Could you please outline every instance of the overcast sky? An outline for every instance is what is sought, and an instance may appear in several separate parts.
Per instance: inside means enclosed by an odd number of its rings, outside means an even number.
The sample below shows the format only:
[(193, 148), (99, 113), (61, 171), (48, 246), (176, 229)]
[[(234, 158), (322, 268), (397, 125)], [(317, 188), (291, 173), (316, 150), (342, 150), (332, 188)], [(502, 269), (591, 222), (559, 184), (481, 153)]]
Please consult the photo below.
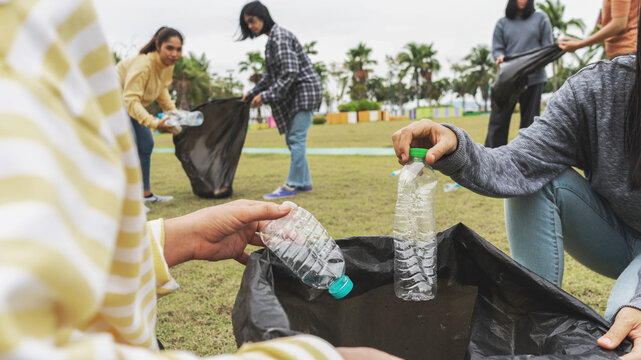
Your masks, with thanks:
[[(433, 43), (443, 70), (434, 79), (451, 75), (449, 68), (451, 64), (460, 61), (474, 45), (482, 44), (491, 45), (492, 32), (497, 20), (503, 16), (507, 0), (329, 0), (314, 1), (302, 0), (264, 0), (275, 22), (294, 33), (303, 44), (316, 40), (318, 53), (312, 61), (344, 62), (347, 50), (362, 42), (373, 49), (372, 56), (379, 64), (373, 68), (378, 76), (385, 76), (385, 56), (397, 54), (407, 42)], [(265, 36), (240, 42), (235, 41), (238, 29), (239, 13), (246, 0), (184, 0), (178, 1), (156, 0), (94, 0), (108, 40), (113, 49), (122, 54), (133, 54), (150, 39), (154, 32), (162, 25), (172, 26), (182, 32), (185, 38), (184, 52), (205, 53), (210, 60), (212, 72), (227, 76), (227, 70), (235, 70), (234, 76), (245, 83), (249, 74), (237, 74), (238, 62), (244, 60), (248, 51), (264, 52)], [(580, 18), (591, 28), (594, 24), (603, 0), (561, 0), (566, 5), (565, 18)]]

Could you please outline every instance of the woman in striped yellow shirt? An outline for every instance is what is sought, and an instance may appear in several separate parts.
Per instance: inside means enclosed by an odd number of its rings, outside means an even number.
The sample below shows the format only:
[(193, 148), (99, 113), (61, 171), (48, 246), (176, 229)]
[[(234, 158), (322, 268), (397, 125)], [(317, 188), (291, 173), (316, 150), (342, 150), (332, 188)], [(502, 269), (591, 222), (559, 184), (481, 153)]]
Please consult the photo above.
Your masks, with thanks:
[[(289, 209), (273, 204), (243, 200), (201, 210), (181, 218), (146, 222), (142, 206), (141, 171), (126, 112), (122, 106), (122, 95), (109, 50), (90, 0), (0, 0), (0, 113), (0, 332), (0, 359), (196, 359), (193, 354), (175, 351), (159, 351), (155, 336), (156, 298), (178, 288), (168, 270), (170, 266), (192, 259), (216, 260), (230, 258), (246, 261), (244, 249), (247, 243), (259, 244), (253, 233), (261, 227), (261, 221), (283, 216)], [(371, 348), (336, 349), (320, 338), (304, 335), (242, 346), (235, 355), (224, 355), (220, 358), (249, 359), (342, 359), (394, 359)]]

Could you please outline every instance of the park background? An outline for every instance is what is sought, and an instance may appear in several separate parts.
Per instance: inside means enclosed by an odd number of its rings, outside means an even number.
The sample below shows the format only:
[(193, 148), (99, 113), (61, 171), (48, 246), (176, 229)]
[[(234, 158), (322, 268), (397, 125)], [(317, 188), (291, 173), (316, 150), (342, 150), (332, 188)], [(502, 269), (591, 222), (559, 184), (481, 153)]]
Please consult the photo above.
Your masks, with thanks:
[[(442, 119), (468, 131), (476, 142), (483, 142), (487, 128), (490, 87), (496, 72), (490, 50), (493, 28), (505, 9), (505, 0), (451, 2), (433, 1), (325, 1), (321, 2), (273, 0), (265, 2), (277, 23), (292, 31), (305, 46), (323, 80), (324, 91), (323, 104), (309, 133), (308, 148), (362, 147), (391, 149), (391, 134), (411, 122), (403, 117), (418, 106), (454, 106), (464, 108), (468, 115)], [(246, 1), (184, 2), (94, 0), (116, 61), (136, 53), (151, 37), (158, 27), (169, 24), (185, 34), (184, 58), (176, 65), (170, 90), (178, 107), (191, 108), (212, 99), (239, 96), (250, 89), (263, 70), (265, 37), (236, 42), (239, 12)], [(359, 235), (391, 235), (396, 194), (396, 180), (390, 173), (400, 168), (394, 156), (343, 156), (309, 155), (315, 191), (297, 195), (294, 201), (313, 213), (335, 238)], [(244, 267), (233, 261), (191, 262), (171, 269), (182, 289), (159, 300), (158, 336), (168, 348), (193, 351), (203, 356), (235, 351), (236, 347), (231, 326), (231, 312)], [(148, 218), (168, 218), (239, 198), (259, 199), (283, 181), (289, 165), (289, 156), (274, 154), (242, 154), (236, 174), (233, 197), (221, 200), (201, 199), (192, 194), (188, 179), (173, 153), (155, 152), (152, 157), (152, 187), (156, 192), (175, 196), (174, 202), (152, 205)], [(462, 222), (503, 251), (509, 253), (504, 224), (503, 200), (480, 196), (462, 188), (445, 194), (443, 187), (450, 179), (438, 173), (440, 187), (437, 196), (436, 223), (440, 231)], [(537, 8), (546, 12), (552, 21), (555, 37), (570, 35), (585, 37), (592, 31), (601, 5), (601, 0), (536, 0)], [(603, 314), (613, 280), (598, 275), (566, 256), (563, 289)], [(603, 46), (594, 46), (574, 54), (567, 54), (547, 70), (546, 99), (572, 74), (585, 65), (603, 58)], [(397, 120), (334, 125), (324, 123), (325, 115), (351, 102), (390, 111)], [(248, 132), (245, 148), (284, 148), (284, 140), (275, 129), (258, 126)], [(156, 149), (170, 149), (174, 146), (170, 134), (156, 134)], [(251, 123), (263, 123), (270, 114), (269, 106), (251, 112)], [(509, 138), (517, 136), (519, 117), (514, 114)], [(158, 111), (154, 104), (149, 111)]]

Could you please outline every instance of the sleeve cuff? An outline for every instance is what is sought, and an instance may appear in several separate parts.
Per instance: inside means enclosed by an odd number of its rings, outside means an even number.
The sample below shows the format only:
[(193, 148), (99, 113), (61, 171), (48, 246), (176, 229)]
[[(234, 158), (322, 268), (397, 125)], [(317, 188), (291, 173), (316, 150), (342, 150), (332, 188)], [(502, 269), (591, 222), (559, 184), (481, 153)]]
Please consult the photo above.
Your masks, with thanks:
[(261, 99), (263, 103), (268, 103), (272, 100), (271, 97), (270, 93), (267, 91), (263, 91), (261, 92), (260, 93)]
[(171, 275), (163, 253), (165, 237), (164, 230), (164, 223), (163, 218), (147, 222), (148, 230), (147, 228), (152, 252), (156, 282), (156, 292), (158, 296), (164, 296), (178, 289), (178, 285)]
[(458, 142), (457, 149), (452, 153), (441, 157), (433, 166), (433, 168), (446, 175), (450, 176), (461, 169), (462, 167), (466, 165), (468, 160), (467, 149), (467, 143), (470, 141), (464, 131), (450, 124), (441, 124), (450, 129), (456, 134)]
[(311, 354), (313, 358), (324, 358), (330, 360), (343, 360), (343, 358), (333, 346), (326, 341), (318, 337), (310, 335), (299, 335), (295, 336), (254, 343), (248, 343), (241, 346), (237, 353), (242, 359), (245, 354), (247, 358), (276, 359), (285, 358), (283, 355), (290, 355), (287, 358), (308, 358)]

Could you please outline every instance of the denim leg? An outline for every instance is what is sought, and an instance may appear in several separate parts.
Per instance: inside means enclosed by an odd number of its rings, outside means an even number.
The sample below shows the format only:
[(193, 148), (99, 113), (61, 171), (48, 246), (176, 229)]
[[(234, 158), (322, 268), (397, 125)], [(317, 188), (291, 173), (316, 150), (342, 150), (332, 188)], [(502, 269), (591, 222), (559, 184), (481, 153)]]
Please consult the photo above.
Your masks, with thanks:
[(150, 128), (141, 125), (139, 122), (132, 118), (130, 118), (132, 126), (134, 137), (138, 152), (142, 171), (143, 183), (143, 188), (145, 191), (150, 190), (150, 170), (151, 156), (154, 146), (154, 140)]
[(640, 250), (641, 239), (630, 238), (637, 245), (634, 246), (636, 257), (629, 264), (617, 279), (611, 291), (607, 304), (605, 313), (605, 317), (608, 321), (612, 321), (616, 311), (629, 302), (633, 296), (637, 293), (640, 282), (639, 275), (639, 271), (641, 268), (641, 248)]
[(518, 262), (557, 285), (561, 286), (563, 275), (563, 253), (564, 249), (578, 261), (587, 267), (603, 275), (616, 279), (634, 258), (634, 250), (630, 245), (625, 229), (604, 200), (592, 190), (588, 181), (572, 169), (568, 169), (536, 193), (527, 196), (505, 199), (505, 210), (507, 234), (513, 258)]
[(289, 124), (288, 130), (286, 134), (286, 142), (291, 154), (290, 167), (287, 179), (286, 184), (297, 187), (311, 184), (311, 176), (306, 155), (306, 141), (307, 133), (312, 121), (312, 112), (306, 111), (299, 111), (294, 117)]

